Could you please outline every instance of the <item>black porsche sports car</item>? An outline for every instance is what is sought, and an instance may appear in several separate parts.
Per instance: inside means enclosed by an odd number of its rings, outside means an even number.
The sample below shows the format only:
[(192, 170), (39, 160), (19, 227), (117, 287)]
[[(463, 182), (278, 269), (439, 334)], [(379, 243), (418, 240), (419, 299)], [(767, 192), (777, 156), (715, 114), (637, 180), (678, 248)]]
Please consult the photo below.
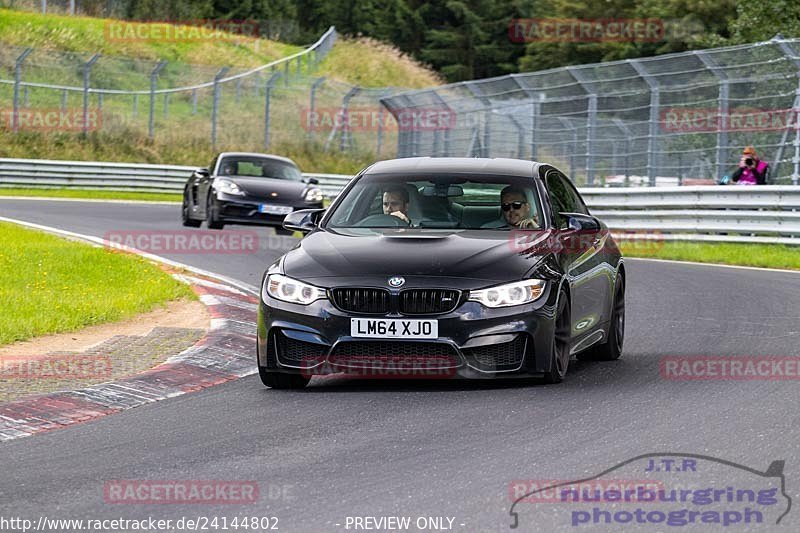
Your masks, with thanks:
[(209, 229), (222, 229), (225, 224), (261, 225), (275, 227), (278, 233), (292, 233), (282, 228), (283, 220), (287, 214), (300, 209), (321, 208), (323, 204), (323, 195), (316, 179), (303, 177), (297, 165), (290, 159), (273, 155), (254, 153), (224, 152), (215, 157), (210, 166), (194, 171), (184, 188), (182, 208), (182, 222), (184, 226), (199, 227), (205, 219)]
[(286, 228), (307, 233), (300, 243), (270, 266), (263, 278), (258, 317), (258, 367), (263, 384), (276, 388), (301, 388), (315, 375), (344, 372), (369, 377), (443, 377), (488, 378), (538, 376), (553, 384), (564, 379), (572, 355), (611, 361), (621, 356), (625, 321), (625, 270), (621, 254), (606, 226), (589, 212), (575, 187), (563, 173), (549, 164), (509, 159), (445, 158), (409, 158), (375, 163), (356, 176), (328, 209), (296, 211), (283, 221)]

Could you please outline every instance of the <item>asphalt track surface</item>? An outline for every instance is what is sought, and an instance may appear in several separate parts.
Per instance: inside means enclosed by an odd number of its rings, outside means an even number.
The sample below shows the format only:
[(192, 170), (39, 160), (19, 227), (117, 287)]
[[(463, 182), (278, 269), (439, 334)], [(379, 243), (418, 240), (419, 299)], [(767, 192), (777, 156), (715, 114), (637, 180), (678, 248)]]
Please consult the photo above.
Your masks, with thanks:
[[(800, 274), (633, 260), (628, 262), (627, 333), (623, 358), (613, 363), (573, 363), (566, 381), (554, 387), (533, 383), (325, 380), (298, 392), (268, 390), (253, 376), (64, 429), (0, 444), (0, 517), (46, 518), (148, 518), (276, 516), (280, 531), (345, 531), (347, 516), (412, 516), (453, 517), (452, 531), (508, 531), (512, 480), (582, 479), (642, 453), (674, 451), (710, 455), (764, 471), (773, 460), (785, 460), (786, 491), (796, 507), (778, 526), (763, 524), (762, 530), (800, 531), (800, 426), (798, 381), (679, 381), (662, 379), (658, 364), (663, 356), (800, 356)], [(179, 207), (54, 201), (0, 200), (0, 215), (96, 236), (121, 229), (179, 231)], [(247, 505), (149, 505), (107, 504), (102, 494), (105, 482), (119, 480), (252, 480), (260, 484), (260, 501)], [(170, 258), (257, 285), (263, 271), (281, 252), (268, 246), (254, 255), (162, 254)], [(520, 510), (520, 531), (583, 530), (547, 511), (522, 506)], [(256, 229), (265, 239), (272, 230)], [(625, 531), (619, 525), (602, 529)]]

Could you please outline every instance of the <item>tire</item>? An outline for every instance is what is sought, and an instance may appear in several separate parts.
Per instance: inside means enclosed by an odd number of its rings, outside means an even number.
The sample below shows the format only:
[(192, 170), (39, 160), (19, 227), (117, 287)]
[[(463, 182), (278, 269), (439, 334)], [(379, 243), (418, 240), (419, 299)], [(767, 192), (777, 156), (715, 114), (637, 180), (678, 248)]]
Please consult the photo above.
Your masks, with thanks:
[(186, 227), (199, 227), (202, 223), (202, 221), (193, 219), (190, 217), (188, 201), (185, 192), (183, 196), (182, 209), (182, 225)]
[(567, 372), (569, 366), (571, 342), (570, 343), (571, 331), (571, 326), (570, 305), (568, 296), (565, 290), (562, 289), (559, 293), (557, 307), (556, 319), (554, 324), (553, 339), (551, 351), (551, 362), (550, 369), (544, 374), (544, 382), (548, 384), (556, 384), (562, 382)]
[(624, 300), (625, 290), (625, 285), (623, 277), (619, 276), (615, 285), (615, 289), (614, 298), (612, 302), (612, 308), (611, 319), (609, 325), (609, 333), (606, 342), (592, 347), (578, 357), (583, 360), (608, 361), (617, 360), (622, 354), (625, 324), (625, 304)]
[(207, 225), (209, 229), (220, 230), (224, 228), (224, 223), (218, 219), (218, 215), (214, 206), (213, 195), (209, 194), (207, 198), (206, 209), (206, 217)]
[(272, 371), (258, 364), (259, 375), (262, 382), (267, 387), (275, 389), (303, 389), (311, 379), (299, 374), (291, 374)]

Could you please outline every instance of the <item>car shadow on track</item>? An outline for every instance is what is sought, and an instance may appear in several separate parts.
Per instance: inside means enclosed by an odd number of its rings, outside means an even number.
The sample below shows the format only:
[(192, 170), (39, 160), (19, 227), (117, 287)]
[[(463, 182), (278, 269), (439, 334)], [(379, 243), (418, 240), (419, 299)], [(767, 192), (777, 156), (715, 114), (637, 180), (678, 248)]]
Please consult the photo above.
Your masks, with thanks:
[(302, 393), (373, 392), (448, 392), (517, 389), (528, 388), (561, 390), (582, 389), (598, 386), (606, 387), (619, 383), (630, 383), (631, 374), (635, 374), (644, 369), (623, 360), (607, 362), (590, 362), (573, 360), (570, 364), (569, 372), (564, 381), (556, 385), (545, 385), (541, 378), (492, 378), (468, 380), (464, 379), (399, 379), (395, 378), (373, 379), (339, 374), (335, 375), (314, 377)]

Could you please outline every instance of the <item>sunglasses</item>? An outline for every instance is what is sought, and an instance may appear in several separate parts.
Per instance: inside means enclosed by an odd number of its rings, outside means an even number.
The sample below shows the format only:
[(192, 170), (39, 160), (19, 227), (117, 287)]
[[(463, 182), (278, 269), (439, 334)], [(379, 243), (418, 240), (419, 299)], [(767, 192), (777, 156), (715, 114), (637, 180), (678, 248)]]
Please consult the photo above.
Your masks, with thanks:
[(501, 209), (506, 212), (513, 208), (514, 210), (518, 210), (522, 208), (522, 206), (528, 203), (529, 202), (523, 201), (516, 201), (514, 202), (501, 204)]

